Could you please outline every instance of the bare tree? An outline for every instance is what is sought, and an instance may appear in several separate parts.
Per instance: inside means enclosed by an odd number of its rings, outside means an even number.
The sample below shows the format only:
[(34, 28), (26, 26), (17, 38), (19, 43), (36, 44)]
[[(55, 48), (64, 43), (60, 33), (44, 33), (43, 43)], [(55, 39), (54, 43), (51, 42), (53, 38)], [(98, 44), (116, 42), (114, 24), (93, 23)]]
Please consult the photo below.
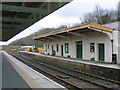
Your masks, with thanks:
[(117, 15), (119, 22), (120, 20), (120, 2), (119, 0), (117, 7)]
[(100, 5), (95, 5), (95, 8), (93, 12), (91, 12), (84, 14), (82, 20), (81, 18), (82, 22), (83, 23), (94, 22), (100, 24), (104, 24), (112, 22), (116, 20), (117, 18), (117, 11), (104, 9), (99, 6)]

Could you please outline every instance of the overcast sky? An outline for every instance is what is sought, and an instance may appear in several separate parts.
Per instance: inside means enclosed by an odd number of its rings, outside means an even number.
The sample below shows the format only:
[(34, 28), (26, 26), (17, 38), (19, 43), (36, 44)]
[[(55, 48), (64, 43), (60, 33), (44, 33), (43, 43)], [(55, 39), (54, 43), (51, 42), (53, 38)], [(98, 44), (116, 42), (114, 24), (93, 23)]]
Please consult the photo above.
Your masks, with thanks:
[(81, 22), (80, 20), (81, 16), (82, 18), (84, 14), (88, 12), (92, 12), (94, 10), (95, 6), (95, 4), (99, 4), (102, 8), (106, 9), (110, 9), (115, 10), (118, 4), (118, 3), (120, 0), (74, 0), (68, 4), (64, 6), (58, 10), (52, 13), (41, 20), (40, 20), (28, 28), (24, 30), (24, 31), (19, 34), (15, 36), (11, 39), (5, 43), (0, 42), (0, 46), (2, 44), (7, 44), (17, 39), (27, 36), (32, 33), (38, 31), (39, 29), (51, 27), (55, 27), (59, 26), (63, 24), (71, 25), (76, 23), (80, 23)]

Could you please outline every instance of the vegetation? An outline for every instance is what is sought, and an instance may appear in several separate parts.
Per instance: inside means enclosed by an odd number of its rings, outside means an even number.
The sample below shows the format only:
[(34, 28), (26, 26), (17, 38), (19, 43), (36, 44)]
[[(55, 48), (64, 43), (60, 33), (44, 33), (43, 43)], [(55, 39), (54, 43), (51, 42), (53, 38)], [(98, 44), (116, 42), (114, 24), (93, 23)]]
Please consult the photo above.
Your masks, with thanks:
[(8, 44), (14, 46), (33, 46), (34, 45), (38, 47), (42, 47), (42, 42), (39, 40), (33, 40), (34, 37), (45, 34), (50, 32), (57, 31), (61, 29), (69, 27), (66, 25), (62, 25), (56, 28), (46, 28), (38, 31), (28, 36), (17, 40), (12, 42), (13, 43)]
[[(68, 61), (60, 60), (56, 58), (56, 60), (54, 57), (54, 59), (47, 57), (39, 56), (31, 54), (24, 53), (26, 54), (22, 53), (20, 53), (26, 56), (31, 57), (36, 60), (40, 61), (53, 65), (64, 68), (75, 71), (76, 72), (78, 72), (88, 75), (99, 78), (106, 80), (109, 80), (107, 79), (114, 81), (115, 82), (119, 82), (117, 76), (115, 77), (117, 78), (113, 78), (109, 77), (109, 74), (108, 76), (109, 72), (108, 74), (104, 73), (101, 73), (101, 71), (104, 72), (105, 69), (104, 68), (92, 65), (80, 63)], [(106, 71), (112, 71), (112, 69), (108, 68), (107, 67)], [(117, 70), (115, 71), (115, 68), (114, 70), (115, 72), (118, 72)], [(112, 74), (111, 72), (112, 75), (111, 76), (117, 73)]]
[(119, 16), (120, 11), (119, 13), (118, 10), (110, 10), (101, 8), (99, 5), (95, 5), (95, 8), (93, 12), (89, 12), (85, 14), (84, 14), (83, 18), (79, 18), (82, 20), (82, 23), (86, 23), (93, 22), (100, 24), (105, 24), (113, 22), (118, 21), (120, 20), (120, 14)]
[(49, 55), (50, 55), (50, 53), (46, 54)]
[(70, 58), (70, 55), (67, 55), (68, 58)]
[[(101, 8), (99, 5), (95, 5), (95, 8), (93, 12), (89, 12), (85, 14), (84, 15), (82, 18), (80, 18), (83, 24), (84, 23), (94, 22), (100, 24), (112, 23), (110, 22), (120, 21), (120, 12), (117, 12), (120, 10), (109, 10)], [(61, 29), (70, 27), (70, 25), (64, 25), (64, 24), (56, 28), (46, 28), (38, 31), (28, 36), (12, 42), (11, 44), (10, 42), (10, 45), (15, 46), (20, 46), (31, 45), (29, 46), (34, 45), (36, 45), (38, 47), (42, 47), (42, 42), (39, 40), (34, 40), (32, 39), (36, 36), (39, 36), (47, 33), (55, 31), (59, 31)], [(74, 26), (78, 25), (78, 23), (77, 23), (72, 26)]]
[(52, 50), (52, 56), (55, 56), (56, 55), (56, 51), (54, 50)]
[(29, 52), (32, 52), (32, 48), (31, 49), (30, 47)]
[(38, 48), (36, 46), (34, 49), (34, 52), (38, 52)]

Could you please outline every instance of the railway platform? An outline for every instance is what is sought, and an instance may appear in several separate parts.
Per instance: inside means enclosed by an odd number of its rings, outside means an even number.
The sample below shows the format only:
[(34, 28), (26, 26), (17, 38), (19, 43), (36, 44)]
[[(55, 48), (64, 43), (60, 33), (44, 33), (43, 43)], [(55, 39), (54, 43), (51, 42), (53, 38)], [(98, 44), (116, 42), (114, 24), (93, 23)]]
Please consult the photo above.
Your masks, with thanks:
[(98, 66), (107, 68), (120, 69), (120, 65), (116, 64), (106, 63), (97, 62), (93, 61), (84, 60), (72, 58), (60, 57), (55, 56), (45, 55), (40, 53), (34, 52), (23, 51), (19, 51), (19, 52), (32, 54), (35, 55), (47, 57), (49, 58), (61, 60), (65, 61), (69, 61), (79, 63), (90, 65)]
[(54, 88), (54, 90), (57, 89), (57, 90), (59, 89), (66, 90), (66, 88), (50, 79), (43, 75), (44, 74), (39, 73), (26, 65), (21, 62), (12, 56), (8, 54), (8, 53), (4, 51), (0, 51), (0, 55), (2, 59), (1, 58), (0, 60), (2, 60), (2, 88), (29, 88), (29, 90), (31, 89), (32, 90), (31, 88), (49, 88), (53, 90)]
[(29, 86), (24, 80), (16, 71), (13, 67), (8, 61), (5, 55), (1, 52), (0, 53), (0, 54), (2, 57), (1, 61), (2, 59), (2, 88), (31, 88)]

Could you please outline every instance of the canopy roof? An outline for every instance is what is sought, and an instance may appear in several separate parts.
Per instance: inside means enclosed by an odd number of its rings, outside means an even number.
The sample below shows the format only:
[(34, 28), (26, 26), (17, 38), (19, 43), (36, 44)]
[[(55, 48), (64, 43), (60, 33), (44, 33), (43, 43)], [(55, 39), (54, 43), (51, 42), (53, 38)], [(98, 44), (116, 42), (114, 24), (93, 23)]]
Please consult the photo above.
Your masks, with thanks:
[(61, 34), (67, 32), (75, 31), (80, 30), (84, 30), (82, 29), (89, 28), (87, 29), (93, 28), (104, 31), (109, 32), (113, 32), (114, 28), (109, 27), (98, 24), (94, 23), (86, 23), (84, 24), (83, 24), (69, 28), (64, 29), (57, 31), (52, 32), (39, 36), (32, 38), (35, 40), (37, 40), (45, 37), (49, 37), (54, 35)]
[(55, 10), (66, 4), (68, 2), (56, 2), (58, 1), (54, 2), (34, 2), (35, 1), (33, 0), (33, 2), (4, 2), (0, 2), (0, 10), (2, 13), (0, 16), (0, 32), (2, 32), (2, 40), (0, 37), (0, 41), (6, 41), (8, 40), (28, 27), (37, 21), (41, 19)]

